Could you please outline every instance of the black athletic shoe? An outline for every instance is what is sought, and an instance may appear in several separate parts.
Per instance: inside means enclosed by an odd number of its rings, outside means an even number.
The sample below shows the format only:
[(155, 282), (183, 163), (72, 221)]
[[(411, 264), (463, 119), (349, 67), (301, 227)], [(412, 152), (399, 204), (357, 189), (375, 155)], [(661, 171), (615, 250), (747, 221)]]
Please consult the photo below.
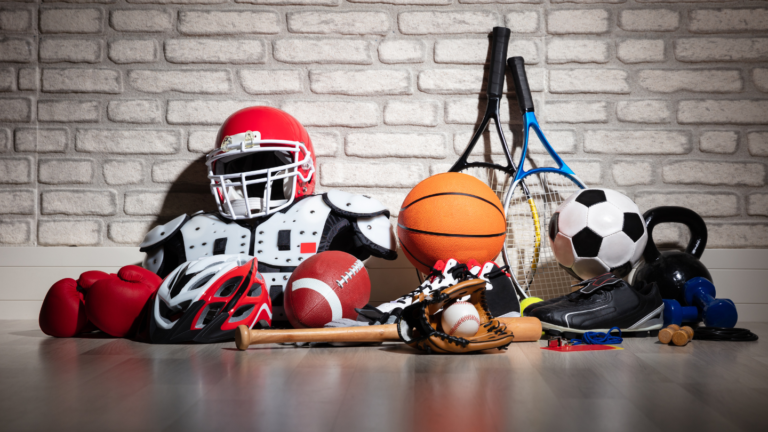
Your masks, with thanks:
[(494, 261), (489, 261), (482, 265), (474, 259), (470, 259), (467, 264), (470, 273), (475, 276), (483, 279), (487, 282), (486, 287), (486, 300), (491, 315), (496, 318), (507, 317), (520, 317), (520, 303), (509, 275), (507, 272), (508, 267), (499, 267)]
[(568, 294), (564, 296), (553, 298), (530, 304), (525, 308), (523, 312), (526, 316), (530, 316), (531, 312), (535, 309), (541, 307), (561, 302), (562, 301), (579, 295), (577, 291)]
[(569, 336), (569, 334), (579, 335), (589, 331), (606, 332), (613, 327), (619, 327), (625, 336), (654, 336), (663, 327), (663, 314), (664, 306), (656, 284), (630, 286), (621, 279), (611, 274), (606, 274), (583, 282), (583, 288), (565, 297), (562, 301), (536, 308), (525, 315), (540, 318), (544, 330), (549, 334)]

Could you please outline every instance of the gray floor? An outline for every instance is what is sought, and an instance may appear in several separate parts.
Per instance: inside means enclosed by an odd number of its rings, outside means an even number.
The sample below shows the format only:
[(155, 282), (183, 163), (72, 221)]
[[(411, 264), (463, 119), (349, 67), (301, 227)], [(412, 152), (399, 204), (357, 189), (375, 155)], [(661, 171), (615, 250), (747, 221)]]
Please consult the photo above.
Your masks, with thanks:
[(398, 344), (370, 347), (332, 348), (298, 348), (270, 345), (237, 352), (233, 343), (213, 345), (153, 346), (120, 339), (53, 339), (41, 334), (35, 321), (2, 321), (0, 328), (0, 430), (115, 431), (167, 430), (172, 431), (433, 431), (632, 431), (706, 431), (765, 430), (768, 425), (768, 323), (739, 323), (761, 336), (759, 342), (737, 343), (696, 341), (683, 348), (661, 345), (654, 339), (625, 340), (622, 351), (559, 354), (539, 349), (539, 343), (514, 344), (506, 353), (457, 356), (424, 355)]

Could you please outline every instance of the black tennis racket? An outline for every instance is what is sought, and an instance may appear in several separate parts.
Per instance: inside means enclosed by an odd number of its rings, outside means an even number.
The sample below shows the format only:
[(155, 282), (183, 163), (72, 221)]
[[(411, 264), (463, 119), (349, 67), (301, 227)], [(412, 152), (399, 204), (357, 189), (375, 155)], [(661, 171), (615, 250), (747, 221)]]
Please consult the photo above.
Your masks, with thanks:
[[(507, 220), (506, 246), (503, 251), (505, 263), (510, 267), (509, 271), (527, 296), (534, 296), (546, 299), (562, 296), (572, 291), (571, 286), (575, 281), (558, 263), (553, 254), (552, 247), (554, 231), (551, 224), (556, 209), (575, 192), (586, 187), (583, 183), (555, 151), (546, 138), (539, 125), (534, 112), (534, 106), (525, 71), (524, 61), (522, 57), (512, 57), (508, 61), (516, 88), (516, 92), (524, 122), (525, 138), (516, 173), (503, 201)], [(558, 167), (541, 167), (525, 170), (525, 165), (531, 133), (531, 129)]]
[[(502, 202), (512, 184), (517, 169), (513, 161), (511, 152), (501, 126), (500, 107), (505, 76), (505, 63), (510, 35), (510, 29), (503, 27), (494, 27), (492, 34), (490, 66), (486, 91), (488, 100), (486, 109), (483, 119), (471, 139), (469, 144), (463, 153), (449, 171), (454, 172), (461, 172), (474, 176), (488, 185), (497, 195)], [(506, 160), (506, 166), (488, 162), (468, 160), (475, 146), (487, 128), (492, 119)], [(525, 297), (525, 291), (530, 284), (530, 280), (519, 280), (512, 278), (519, 297)], [(535, 232), (541, 232), (541, 228), (536, 219), (530, 219), (531, 229)], [(537, 253), (527, 255), (530, 260), (538, 259)], [(533, 277), (533, 273), (529, 272), (521, 275), (523, 277)], [(530, 261), (528, 267), (535, 267), (537, 263)], [(522, 190), (527, 191), (525, 183), (521, 183)], [(530, 211), (536, 214), (535, 208)], [(534, 205), (532, 199), (529, 204)]]
[[(510, 29), (503, 27), (494, 27), (492, 33), (490, 67), (486, 92), (488, 100), (486, 110), (482, 121), (476, 130), (464, 152), (450, 169), (451, 172), (461, 172), (473, 175), (488, 185), (497, 195), (502, 200), (515, 174), (516, 170), (509, 147), (501, 127), (500, 106), (505, 75), (505, 63), (510, 35)], [(493, 120), (507, 162), (506, 166), (480, 161), (471, 162), (468, 160), (475, 146), (489, 125), (490, 120)]]

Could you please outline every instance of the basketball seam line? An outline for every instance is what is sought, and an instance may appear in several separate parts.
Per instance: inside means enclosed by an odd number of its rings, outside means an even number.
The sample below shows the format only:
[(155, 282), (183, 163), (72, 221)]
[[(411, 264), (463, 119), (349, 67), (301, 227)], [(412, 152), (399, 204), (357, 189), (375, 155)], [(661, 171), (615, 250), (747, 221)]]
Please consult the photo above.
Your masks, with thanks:
[(401, 241), (401, 245), (402, 249), (406, 252), (418, 262), (428, 268), (432, 268), (432, 266), (426, 264), (417, 258), (416, 257)]
[(425, 196), (418, 199), (412, 202), (406, 206), (401, 208), (399, 211), (402, 212), (411, 206), (420, 201), (424, 200), (428, 198), (447, 195), (452, 195), (465, 196), (475, 198), (485, 202), (491, 205), (504, 216), (504, 214), (502, 210), (498, 208), (495, 204), (490, 201), (478, 196), (470, 194), (465, 193), (453, 192), (442, 192), (444, 193), (439, 193)]
[(466, 234), (453, 234), (433, 232), (420, 230), (415, 229), (406, 227), (398, 223), (398, 227), (408, 231), (417, 233), (430, 235), (451, 237), (472, 238), (490, 238), (495, 237), (502, 236), (506, 235), (506, 229), (503, 233), (489, 234), (474, 234), (470, 235)]

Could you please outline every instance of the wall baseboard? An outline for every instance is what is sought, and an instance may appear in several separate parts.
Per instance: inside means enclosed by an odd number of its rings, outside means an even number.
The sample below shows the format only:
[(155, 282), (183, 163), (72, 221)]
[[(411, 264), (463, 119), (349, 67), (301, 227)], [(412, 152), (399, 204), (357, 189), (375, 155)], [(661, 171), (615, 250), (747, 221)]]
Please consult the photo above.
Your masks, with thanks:
[[(139, 264), (145, 255), (132, 247), (0, 247), (0, 319), (37, 319), (42, 301), (49, 287), (58, 280), (64, 278), (77, 278), (83, 271), (96, 270), (115, 272), (124, 265)], [(768, 250), (742, 249), (711, 249), (704, 252), (702, 260), (712, 274), (720, 298), (730, 298), (737, 304), (740, 321), (753, 321), (768, 322)], [(371, 303), (378, 304), (391, 300), (416, 288), (419, 283), (414, 269), (401, 252), (397, 260), (391, 261), (374, 258), (367, 260), (366, 265), (372, 281)]]

